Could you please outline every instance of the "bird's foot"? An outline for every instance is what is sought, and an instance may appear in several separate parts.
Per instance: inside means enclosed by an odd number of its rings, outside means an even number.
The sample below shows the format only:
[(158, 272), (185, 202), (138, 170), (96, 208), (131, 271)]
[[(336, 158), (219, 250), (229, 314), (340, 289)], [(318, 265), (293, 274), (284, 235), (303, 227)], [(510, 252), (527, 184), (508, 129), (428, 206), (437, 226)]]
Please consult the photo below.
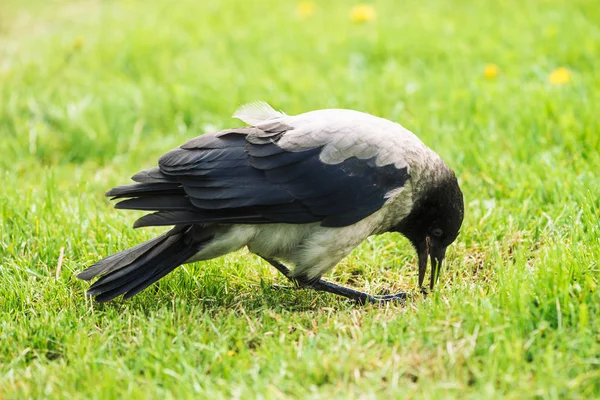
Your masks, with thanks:
[(262, 257), (268, 262), (294, 283), (296, 288), (309, 288), (334, 294), (348, 298), (362, 305), (369, 304), (381, 304), (389, 302), (398, 302), (403, 304), (407, 298), (412, 295), (406, 292), (402, 292), (395, 294), (374, 296), (367, 293), (339, 285), (320, 279), (310, 279), (304, 276), (299, 276), (293, 277), (290, 270), (283, 264), (276, 260), (266, 258)]
[(396, 302), (404, 304), (407, 298), (411, 296), (409, 292), (401, 292), (396, 294), (386, 295), (373, 295), (353, 289), (342, 286), (320, 279), (309, 286), (314, 289), (327, 292), (346, 297), (362, 305), (369, 304), (382, 304), (390, 302)]
[(290, 286), (284, 285), (275, 284), (271, 285), (271, 288), (275, 290), (296, 290), (300, 288), (297, 286)]
[(381, 295), (377, 296), (369, 295), (368, 302), (376, 304), (381, 304), (389, 302), (398, 302), (404, 304), (407, 298), (411, 297), (411, 294), (407, 292), (399, 292), (399, 293), (387, 295)]

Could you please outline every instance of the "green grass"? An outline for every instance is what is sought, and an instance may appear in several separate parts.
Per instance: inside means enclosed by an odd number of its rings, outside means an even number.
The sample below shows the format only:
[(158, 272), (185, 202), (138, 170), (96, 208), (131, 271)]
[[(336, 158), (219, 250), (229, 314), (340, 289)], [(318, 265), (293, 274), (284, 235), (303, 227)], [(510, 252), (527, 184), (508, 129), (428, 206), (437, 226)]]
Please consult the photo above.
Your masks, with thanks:
[[(558, 1), (374, 1), (377, 20), (354, 25), (349, 18), (352, 3), (343, 1), (318, 2), (315, 14), (304, 20), (297, 17), (295, 1), (31, 1), (4, 0), (0, 20), (0, 398), (323, 398), (600, 398), (600, 196), (600, 26), (600, 9), (594, 1)], [(76, 279), (74, 274), (102, 257), (151, 237), (161, 230), (131, 230), (138, 213), (114, 211), (102, 193), (141, 169), (154, 166), (159, 155), (198, 134), (238, 124), (228, 117), (238, 105), (260, 98), (291, 114), (327, 107), (353, 108), (396, 120), (416, 133), (457, 171), (466, 199), (466, 217), (459, 240), (449, 249), (447, 268), (434, 295), (409, 301), (406, 306), (358, 307), (342, 299), (308, 291), (273, 290), (272, 285), (285, 282), (272, 268), (246, 251), (179, 269), (131, 300), (98, 305), (83, 297), (87, 284)], [(416, 259), (407, 241), (398, 234), (369, 239), (326, 277), (374, 293), (413, 289), (416, 285)], [(569, 69), (572, 80), (564, 85), (549, 84), (549, 74), (559, 66)], [(485, 64), (496, 63), (501, 72), (494, 80), (482, 77)]]

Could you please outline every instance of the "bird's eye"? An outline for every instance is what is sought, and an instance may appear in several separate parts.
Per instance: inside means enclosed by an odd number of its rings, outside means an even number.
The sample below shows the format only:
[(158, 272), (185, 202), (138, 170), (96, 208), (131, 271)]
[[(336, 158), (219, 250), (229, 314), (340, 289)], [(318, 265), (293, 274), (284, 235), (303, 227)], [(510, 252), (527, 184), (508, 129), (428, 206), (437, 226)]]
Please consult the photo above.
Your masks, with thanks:
[(432, 235), (435, 237), (439, 238), (443, 235), (443, 231), (440, 228), (436, 228), (432, 230)]

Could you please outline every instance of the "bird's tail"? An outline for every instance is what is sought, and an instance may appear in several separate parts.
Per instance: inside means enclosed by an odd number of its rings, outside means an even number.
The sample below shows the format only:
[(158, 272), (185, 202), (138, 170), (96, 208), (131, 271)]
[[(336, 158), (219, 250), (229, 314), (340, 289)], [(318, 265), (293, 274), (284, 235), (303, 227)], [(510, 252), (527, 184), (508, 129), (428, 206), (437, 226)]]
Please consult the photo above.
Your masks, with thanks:
[(95, 296), (96, 301), (101, 302), (109, 301), (123, 294), (125, 299), (130, 298), (161, 278), (192, 257), (209, 241), (211, 237), (200, 238), (193, 232), (196, 226), (190, 225), (188, 226), (178, 226), (158, 237), (126, 250), (103, 259), (76, 276), (81, 279), (89, 280), (97, 276), (101, 277), (90, 288), (86, 294), (90, 296)]

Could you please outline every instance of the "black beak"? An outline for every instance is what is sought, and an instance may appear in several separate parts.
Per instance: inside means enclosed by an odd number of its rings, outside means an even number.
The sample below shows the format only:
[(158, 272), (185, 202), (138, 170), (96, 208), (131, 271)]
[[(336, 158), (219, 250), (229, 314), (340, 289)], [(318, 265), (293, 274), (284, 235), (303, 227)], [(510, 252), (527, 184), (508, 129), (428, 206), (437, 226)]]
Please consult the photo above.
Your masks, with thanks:
[(435, 284), (436, 284), (440, 274), (442, 263), (445, 257), (446, 247), (441, 245), (436, 245), (433, 241), (430, 246), (430, 254), (432, 266), (432, 271), (430, 279), (430, 290), (433, 290)]
[(427, 267), (427, 263), (428, 255), (431, 259), (431, 266), (432, 264), (429, 289), (433, 290), (435, 284), (438, 280), (443, 260), (444, 260), (446, 250), (446, 246), (440, 245), (430, 239), (430, 237), (426, 237), (426, 241), (419, 245), (417, 249), (419, 261), (418, 260), (419, 276), (419, 287), (422, 289)]
[(418, 282), (419, 288), (422, 288), (424, 280), (427, 267), (427, 263), (429, 254), (429, 238), (427, 237), (425, 242), (419, 244), (417, 248), (418, 256), (418, 265), (419, 275)]

